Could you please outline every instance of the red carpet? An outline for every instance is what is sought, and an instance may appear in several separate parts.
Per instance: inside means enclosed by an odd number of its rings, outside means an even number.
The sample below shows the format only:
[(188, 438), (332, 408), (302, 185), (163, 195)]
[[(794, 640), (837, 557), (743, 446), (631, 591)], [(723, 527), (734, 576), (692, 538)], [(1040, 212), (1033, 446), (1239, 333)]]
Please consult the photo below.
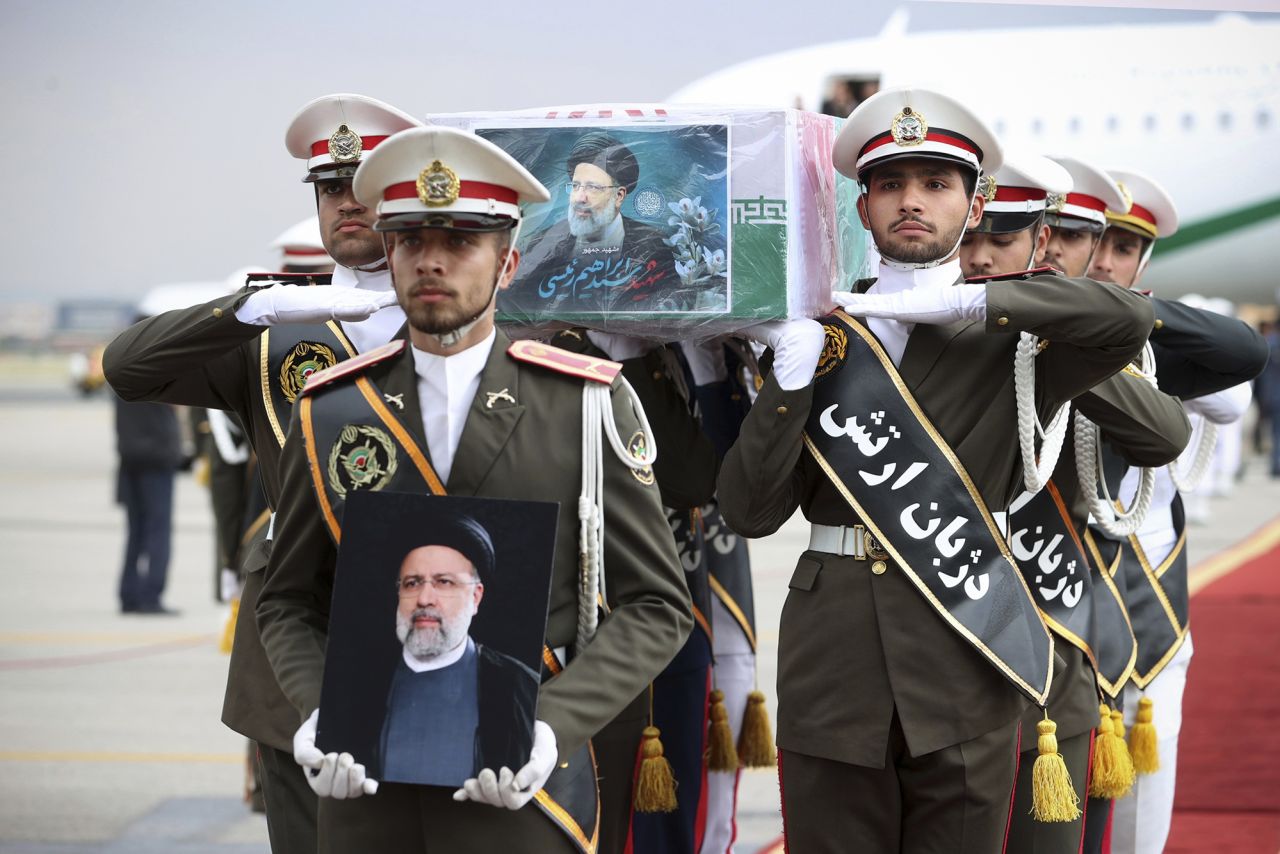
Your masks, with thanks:
[[(1193, 573), (1193, 596), (1190, 607), (1195, 652), (1191, 662), (1184, 701), (1174, 818), (1166, 853), (1173, 854), (1276, 854), (1280, 849), (1280, 520), (1276, 520), (1235, 548), (1206, 564), (1207, 574)], [(1196, 593), (1196, 581), (1217, 577)]]

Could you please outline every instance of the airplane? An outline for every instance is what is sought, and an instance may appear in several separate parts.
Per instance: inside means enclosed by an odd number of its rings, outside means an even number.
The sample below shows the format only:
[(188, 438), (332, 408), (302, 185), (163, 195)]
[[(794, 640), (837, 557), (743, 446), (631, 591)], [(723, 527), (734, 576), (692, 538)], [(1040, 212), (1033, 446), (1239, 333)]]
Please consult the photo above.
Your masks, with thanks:
[[(672, 104), (753, 104), (816, 110), (838, 80), (874, 87), (921, 86), (946, 92), (973, 108), (1011, 148), (1082, 158), (1104, 169), (1127, 169), (1147, 173), (1165, 187), (1177, 203), (1181, 225), (1178, 233), (1159, 242), (1141, 285), (1170, 298), (1190, 293), (1270, 305), (1280, 301), (1280, 278), (1272, 267), (1271, 249), (1280, 245), (1280, 20), (1223, 14), (1208, 22), (1003, 29), (909, 33), (907, 11), (894, 11), (878, 36), (819, 45), (770, 55), (726, 68), (685, 85), (664, 100)], [(985, 54), (1007, 64), (982, 61)]]

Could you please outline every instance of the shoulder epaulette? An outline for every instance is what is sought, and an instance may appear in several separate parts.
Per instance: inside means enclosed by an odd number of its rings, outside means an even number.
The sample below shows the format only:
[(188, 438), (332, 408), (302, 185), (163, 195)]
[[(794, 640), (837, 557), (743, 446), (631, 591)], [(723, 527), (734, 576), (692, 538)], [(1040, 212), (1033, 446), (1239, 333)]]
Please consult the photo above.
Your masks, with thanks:
[(275, 284), (288, 285), (329, 285), (333, 276), (329, 273), (267, 273), (249, 273), (246, 277), (246, 286), (253, 288), (268, 287)]
[(512, 343), (507, 351), (508, 355), (519, 361), (543, 367), (561, 373), (610, 385), (622, 369), (621, 363), (598, 357), (575, 353), (553, 346), (530, 340), (520, 340)]
[(1048, 265), (1038, 267), (1019, 272), (995, 274), (987, 276), (978, 276), (965, 278), (965, 284), (978, 284), (999, 281), (1025, 280), (1032, 277), (1044, 275), (1061, 275), (1060, 271)]
[(304, 395), (309, 394), (329, 383), (360, 372), (374, 365), (400, 354), (408, 344), (405, 340), (399, 339), (348, 359), (330, 367), (311, 374), (300, 393)]

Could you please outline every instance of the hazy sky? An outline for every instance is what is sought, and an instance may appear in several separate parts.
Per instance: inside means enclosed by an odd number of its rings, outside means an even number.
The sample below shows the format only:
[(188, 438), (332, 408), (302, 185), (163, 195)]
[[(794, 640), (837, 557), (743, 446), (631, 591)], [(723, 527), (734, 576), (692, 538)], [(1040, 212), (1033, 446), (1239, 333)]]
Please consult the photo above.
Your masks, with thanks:
[(725, 66), (782, 50), (875, 34), (897, 6), (910, 9), (910, 30), (1182, 20), (1207, 17), (1204, 13), (848, 0), (734, 0), (651, 0), (589, 4), (547, 0), (441, 3), (434, 0), (263, 2), (170, 0), (4, 0), (0, 48), (2, 126), (0, 150), (13, 192), (2, 238), (6, 269), (0, 277), (0, 300), (81, 295), (135, 297), (155, 283), (221, 279), (240, 266), (274, 264), (268, 245), (285, 228), (315, 211), (312, 189), (299, 180), (304, 168), (284, 151), (283, 132), (297, 108), (314, 97), (339, 90), (369, 94), (413, 113), (515, 108), (546, 104), (660, 100), (685, 83)]

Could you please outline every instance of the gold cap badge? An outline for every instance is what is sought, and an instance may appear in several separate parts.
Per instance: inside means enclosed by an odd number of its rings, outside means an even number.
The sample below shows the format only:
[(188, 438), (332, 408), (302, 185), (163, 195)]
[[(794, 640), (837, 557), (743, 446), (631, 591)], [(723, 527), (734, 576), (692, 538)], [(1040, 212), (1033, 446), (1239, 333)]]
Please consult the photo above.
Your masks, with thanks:
[(906, 106), (893, 119), (891, 127), (891, 133), (896, 145), (907, 147), (918, 145), (924, 142), (928, 131), (928, 125), (923, 115), (916, 111), (911, 106)]
[(351, 162), (359, 159), (362, 153), (363, 146), (361, 137), (350, 129), (346, 124), (340, 124), (329, 139), (329, 154), (335, 162), (344, 163)]
[(1067, 196), (1065, 193), (1048, 193), (1046, 200), (1046, 210), (1050, 212), (1060, 212), (1066, 204)]
[(987, 203), (994, 202), (997, 194), (998, 186), (996, 179), (991, 175), (983, 175), (979, 184), (979, 193), (985, 197)]
[(1124, 210), (1116, 213), (1127, 213), (1132, 208), (1133, 202), (1133, 198), (1131, 193), (1123, 182), (1117, 182), (1117, 186), (1124, 200), (1125, 204)]
[(434, 160), (431, 165), (420, 172), (416, 183), (418, 198), (427, 207), (442, 207), (452, 204), (457, 200), (460, 189), (460, 182), (455, 172), (446, 166), (439, 160)]

